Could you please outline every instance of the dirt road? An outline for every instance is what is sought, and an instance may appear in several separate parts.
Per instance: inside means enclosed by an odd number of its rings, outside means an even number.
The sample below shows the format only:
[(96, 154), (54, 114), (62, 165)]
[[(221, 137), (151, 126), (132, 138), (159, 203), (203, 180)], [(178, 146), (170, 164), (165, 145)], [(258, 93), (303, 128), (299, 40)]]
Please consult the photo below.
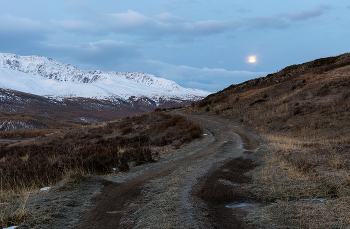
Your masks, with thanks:
[(87, 229), (92, 228), (218, 228), (249, 228), (241, 218), (246, 214), (241, 210), (228, 209), (225, 204), (254, 198), (249, 192), (241, 188), (241, 184), (249, 182), (249, 178), (245, 177), (244, 173), (255, 167), (250, 158), (255, 149), (259, 146), (258, 136), (245, 128), (240, 124), (215, 116), (185, 114), (180, 111), (172, 111), (178, 113), (203, 126), (205, 133), (203, 138), (185, 146), (156, 163), (149, 164), (123, 175), (110, 176), (109, 181), (105, 181), (101, 194), (93, 198), (93, 206), (81, 215), (80, 223), (75, 228)]

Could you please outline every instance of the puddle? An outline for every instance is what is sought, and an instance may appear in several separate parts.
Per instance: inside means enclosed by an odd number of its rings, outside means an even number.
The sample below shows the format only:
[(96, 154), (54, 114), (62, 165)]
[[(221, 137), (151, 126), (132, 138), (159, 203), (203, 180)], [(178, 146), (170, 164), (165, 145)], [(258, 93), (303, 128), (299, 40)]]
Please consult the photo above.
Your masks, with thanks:
[(230, 186), (236, 187), (239, 186), (239, 185), (228, 180), (220, 179), (217, 181), (225, 185)]
[(240, 202), (236, 202), (226, 205), (227, 208), (243, 210), (247, 211), (252, 210), (254, 210), (256, 208), (263, 207), (269, 204), (269, 203), (260, 202), (252, 200), (246, 200), (248, 201)]
[(288, 201), (291, 203), (322, 203), (326, 201), (326, 199), (322, 198), (316, 198), (314, 199), (299, 199), (301, 200)]

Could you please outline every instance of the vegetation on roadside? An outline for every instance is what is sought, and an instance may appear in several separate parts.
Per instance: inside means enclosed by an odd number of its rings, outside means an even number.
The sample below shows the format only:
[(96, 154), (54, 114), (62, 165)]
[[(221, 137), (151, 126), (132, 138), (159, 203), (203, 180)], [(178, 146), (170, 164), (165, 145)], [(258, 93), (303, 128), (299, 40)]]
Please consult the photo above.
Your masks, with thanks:
[[(253, 183), (249, 188), (254, 191), (257, 198), (263, 201), (273, 201), (277, 204), (264, 208), (264, 212), (252, 222), (269, 223), (271, 227), (282, 228), (346, 228), (350, 226), (350, 124), (350, 53), (334, 57), (324, 58), (299, 65), (290, 66), (277, 73), (268, 75), (267, 77), (251, 80), (238, 85), (233, 85), (215, 94), (210, 95), (205, 99), (191, 106), (190, 112), (212, 113), (248, 124), (256, 130), (268, 144), (267, 149), (260, 149), (255, 156), (260, 165), (250, 173), (253, 179)], [(320, 199), (319, 203), (314, 199)]]
[[(119, 171), (128, 171), (131, 164), (135, 166), (156, 161), (158, 157), (156, 148), (167, 146), (178, 147), (185, 143), (202, 136), (203, 131), (200, 126), (189, 121), (183, 116), (177, 115), (171, 116), (158, 109), (155, 112), (122, 119), (122, 120), (70, 129), (41, 137), (31, 141), (2, 146), (0, 146), (0, 160), (1, 190), (0, 203), (9, 197), (8, 193), (20, 193), (24, 190), (46, 186), (50, 184), (54, 184), (63, 179), (66, 174), (73, 171), (85, 174), (103, 174), (110, 173), (115, 169)], [(0, 216), (0, 226), (20, 219), (13, 219), (13, 214), (5, 214)], [(0, 204), (0, 213), (3, 206)]]

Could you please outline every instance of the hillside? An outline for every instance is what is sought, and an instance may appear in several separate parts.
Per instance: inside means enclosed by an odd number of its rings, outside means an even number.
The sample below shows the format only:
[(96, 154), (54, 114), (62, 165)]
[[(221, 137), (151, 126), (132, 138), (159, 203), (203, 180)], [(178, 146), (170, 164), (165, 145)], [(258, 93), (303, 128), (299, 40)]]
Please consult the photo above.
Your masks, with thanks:
[[(272, 131), (287, 135), (295, 134), (295, 136), (308, 138), (319, 134), (336, 141), (344, 140), (349, 132), (347, 124), (350, 114), (349, 110), (350, 66), (350, 54), (345, 54), (337, 57), (324, 58), (303, 64), (290, 66), (274, 74), (270, 74), (264, 78), (260, 78), (248, 81), (238, 85), (233, 85), (215, 94), (211, 94), (203, 100), (194, 105), (196, 111), (209, 112), (236, 119), (249, 124), (257, 130), (268, 133)], [(289, 71), (292, 67), (295, 71)]]
[[(130, 107), (130, 104), (124, 101), (119, 102), (115, 101), (84, 98), (67, 98), (59, 100), (31, 94), (0, 88), (0, 111), (4, 113), (12, 113), (11, 118), (2, 117), (1, 122), (27, 122), (22, 116), (36, 116), (49, 118), (54, 119), (56, 123), (65, 122), (96, 123), (97, 122), (109, 121), (150, 111), (151, 108), (148, 103), (148, 100), (141, 100), (136, 103), (137, 107)], [(50, 127), (47, 125), (35, 125), (31, 127), (27, 126), (26, 130), (39, 129)], [(17, 130), (17, 127), (5, 129), (9, 131)], [(170, 106), (178, 104), (171, 102), (166, 104)], [(59, 128), (64, 128), (68, 126), (64, 125)]]
[[(251, 187), (258, 199), (265, 201), (277, 201), (278, 204), (265, 208), (261, 214), (266, 216), (253, 221), (257, 224), (269, 223), (275, 227), (282, 227), (288, 224), (293, 228), (341, 228), (345, 225), (349, 226), (350, 164), (350, 71), (350, 54), (346, 53), (335, 57), (323, 58), (306, 63), (287, 67), (276, 73), (260, 78), (251, 80), (238, 85), (233, 85), (217, 93), (210, 95), (203, 100), (193, 104), (188, 112), (193, 113), (204, 113), (218, 115), (233, 120), (238, 120), (242, 123), (248, 124), (264, 138), (268, 145), (262, 148), (262, 152), (255, 155), (255, 159), (260, 165), (251, 174), (254, 182)], [(303, 202), (297, 202), (301, 199), (307, 199)], [(305, 212), (301, 216), (300, 211)]]

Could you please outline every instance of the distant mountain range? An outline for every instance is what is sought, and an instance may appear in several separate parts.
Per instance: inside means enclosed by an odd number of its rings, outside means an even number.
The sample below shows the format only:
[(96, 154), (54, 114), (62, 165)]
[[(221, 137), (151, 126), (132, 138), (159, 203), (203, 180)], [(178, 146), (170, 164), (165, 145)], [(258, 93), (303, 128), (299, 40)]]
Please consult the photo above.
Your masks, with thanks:
[(58, 118), (62, 118), (74, 120), (95, 121), (103, 121), (153, 110), (158, 107), (169, 107), (185, 105), (204, 98), (209, 92), (194, 89), (184, 88), (172, 81), (141, 72), (104, 72), (99, 70), (93, 71), (83, 71), (70, 64), (57, 61), (51, 58), (40, 56), (22, 56), (0, 52), (0, 111), (32, 113)]

